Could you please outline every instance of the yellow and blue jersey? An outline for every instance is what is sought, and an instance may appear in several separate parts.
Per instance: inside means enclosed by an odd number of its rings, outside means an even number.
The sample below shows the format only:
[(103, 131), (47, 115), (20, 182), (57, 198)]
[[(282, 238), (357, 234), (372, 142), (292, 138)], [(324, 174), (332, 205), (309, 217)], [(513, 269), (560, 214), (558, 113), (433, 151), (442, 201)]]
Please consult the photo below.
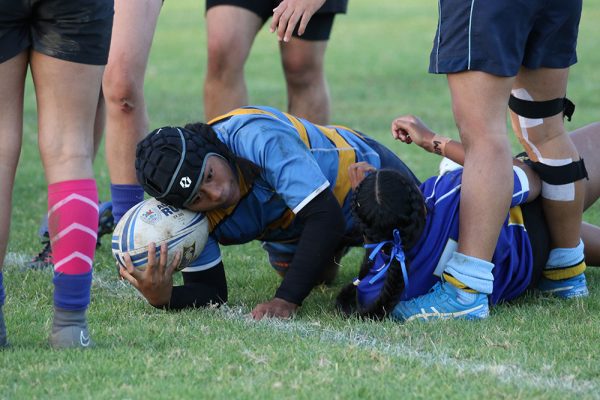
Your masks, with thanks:
[(353, 224), (350, 206), (351, 188), (347, 170), (352, 163), (365, 161), (377, 168), (394, 168), (417, 180), (409, 169), (388, 149), (361, 133), (342, 126), (320, 126), (269, 107), (247, 107), (238, 109), (209, 122), (220, 140), (235, 154), (257, 164), (261, 169), (260, 177), (250, 184), (245, 183), (239, 173), (242, 198), (237, 204), (226, 210), (217, 210), (206, 213), (212, 231), (202, 255), (184, 271), (195, 271), (209, 268), (221, 261), (219, 244), (228, 245), (245, 243), (257, 239), (268, 242), (294, 243), (298, 240), (304, 227), (295, 220), (295, 215), (308, 203), (324, 190), (331, 190), (342, 208), (346, 221), (346, 235), (352, 232)]
[[(460, 193), (462, 174), (462, 168), (437, 177), (433, 177), (424, 182), (420, 187), (425, 199), (427, 210), (426, 224), (420, 240), (405, 254), (410, 261), (409, 284), (401, 295), (401, 300), (407, 300), (427, 293), (440, 278), (446, 263), (457, 247), (459, 224)], [(489, 298), (492, 304), (513, 299), (525, 291), (532, 280), (533, 256), (529, 237), (524, 225), (523, 218), (519, 205), (525, 202), (529, 194), (529, 184), (524, 172), (519, 167), (514, 167), (514, 187), (510, 211), (502, 227), (492, 260), (494, 267), (492, 271), (494, 278), (493, 291)]]

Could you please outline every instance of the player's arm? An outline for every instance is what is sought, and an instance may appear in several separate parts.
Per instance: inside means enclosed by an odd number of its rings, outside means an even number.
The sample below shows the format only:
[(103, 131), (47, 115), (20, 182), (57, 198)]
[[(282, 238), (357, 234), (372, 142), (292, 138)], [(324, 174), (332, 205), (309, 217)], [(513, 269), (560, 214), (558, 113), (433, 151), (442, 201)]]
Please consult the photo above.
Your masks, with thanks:
[[(448, 158), (453, 161), (461, 165), (464, 165), (465, 152), (462, 143), (437, 134), (430, 129), (417, 117), (410, 115), (401, 116), (393, 120), (391, 128), (392, 134), (394, 138), (408, 144), (414, 143), (425, 150)], [(525, 163), (520, 160), (515, 158), (513, 164), (524, 172), (524, 176), (515, 172), (515, 178), (523, 182), (515, 182), (514, 188), (521, 187), (526, 183), (528, 186), (528, 195), (523, 202), (529, 202), (534, 200), (538, 196), (541, 189), (541, 183), (538, 175)]]
[(193, 307), (200, 307), (215, 304), (221, 304), (227, 301), (227, 287), (223, 264), (220, 260), (216, 265), (206, 270), (187, 272), (182, 272), (184, 284), (180, 286), (173, 286), (173, 275), (181, 259), (181, 254), (177, 254), (171, 264), (167, 265), (168, 249), (164, 242), (161, 246), (160, 257), (156, 257), (155, 245), (151, 243), (148, 247), (148, 265), (142, 270), (133, 266), (131, 259), (127, 253), (124, 257), (125, 268), (120, 267), (120, 275), (134, 286), (146, 299), (152, 306), (168, 310), (178, 310)]
[(293, 260), (281, 284), (277, 290), (273, 299), (267, 302), (257, 305), (252, 312), (253, 318), (258, 320), (266, 316), (272, 316), (286, 318), (292, 315), (312, 289), (324, 268), (333, 260), (335, 251), (338, 246), (345, 229), (345, 221), (340, 206), (330, 190), (325, 189), (301, 209), (296, 217), (304, 226)]
[(418, 117), (411, 115), (397, 117), (393, 121), (391, 127), (392, 136), (397, 140), (407, 144), (414, 143), (428, 152), (437, 154), (446, 157), (460, 165), (464, 165), (465, 154), (463, 145), (459, 142), (437, 134), (427, 127)]

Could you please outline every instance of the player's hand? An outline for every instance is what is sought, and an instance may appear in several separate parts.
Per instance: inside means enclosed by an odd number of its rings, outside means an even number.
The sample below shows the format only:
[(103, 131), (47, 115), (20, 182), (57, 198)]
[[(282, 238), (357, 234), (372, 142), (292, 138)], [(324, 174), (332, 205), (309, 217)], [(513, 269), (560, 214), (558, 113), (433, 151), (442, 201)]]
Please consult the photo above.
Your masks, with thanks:
[(273, 16), (270, 28), (271, 33), (276, 32), (279, 41), (289, 42), (296, 26), (299, 21), (298, 35), (302, 36), (310, 19), (313, 15), (325, 2), (325, 0), (283, 0), (273, 11)]
[(154, 243), (148, 244), (148, 264), (144, 270), (134, 267), (131, 258), (128, 253), (124, 255), (124, 259), (126, 267), (120, 267), (120, 275), (129, 282), (154, 306), (162, 306), (169, 303), (171, 296), (173, 281), (173, 275), (181, 260), (181, 252), (177, 253), (171, 263), (167, 266), (167, 261), (168, 251), (166, 242), (161, 244), (159, 259), (156, 256), (156, 247)]
[(260, 320), (265, 317), (274, 317), (284, 319), (290, 318), (294, 314), (298, 308), (298, 305), (292, 303), (280, 298), (275, 297), (271, 300), (267, 302), (259, 304), (252, 310), (251, 314), (254, 320)]
[(358, 162), (352, 164), (348, 167), (348, 171), (349, 179), (351, 186), (352, 190), (355, 190), (365, 177), (371, 172), (375, 171), (376, 169), (375, 167), (366, 162)]
[(428, 147), (431, 147), (432, 140), (435, 135), (435, 133), (428, 128), (418, 117), (411, 115), (407, 115), (398, 117), (392, 121), (391, 128), (392, 136), (396, 139), (408, 144), (414, 143), (428, 151), (433, 151)]

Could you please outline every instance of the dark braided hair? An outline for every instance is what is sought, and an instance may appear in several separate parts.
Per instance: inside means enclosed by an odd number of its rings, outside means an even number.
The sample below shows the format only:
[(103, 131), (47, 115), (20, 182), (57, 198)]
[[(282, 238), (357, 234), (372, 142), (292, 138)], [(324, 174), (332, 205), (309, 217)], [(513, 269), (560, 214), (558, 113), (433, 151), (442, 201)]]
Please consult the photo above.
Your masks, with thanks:
[(212, 144), (227, 161), (228, 161), (236, 175), (238, 172), (236, 166), (239, 168), (246, 183), (250, 184), (261, 174), (261, 167), (250, 160), (240, 157), (235, 154), (219, 139), (211, 126), (202, 122), (186, 123), (185, 129), (197, 134), (201, 134), (205, 140)]
[[(395, 229), (399, 231), (404, 251), (410, 249), (420, 237), (425, 224), (425, 204), (421, 191), (411, 179), (394, 170), (382, 169), (369, 174), (355, 190), (352, 203), (352, 211), (355, 222), (363, 234), (367, 242), (376, 243), (391, 240)], [(349, 284), (343, 288), (337, 297), (336, 304), (339, 310), (347, 316), (354, 314), (365, 317), (381, 319), (393, 310), (405, 285), (402, 272), (401, 266), (398, 260), (392, 259), (383, 287), (376, 300), (365, 307), (360, 307), (357, 302), (357, 286), (353, 283)], [(366, 277), (373, 265), (367, 252), (363, 260), (358, 276), (360, 280)], [(390, 245), (383, 249), (388, 254)]]

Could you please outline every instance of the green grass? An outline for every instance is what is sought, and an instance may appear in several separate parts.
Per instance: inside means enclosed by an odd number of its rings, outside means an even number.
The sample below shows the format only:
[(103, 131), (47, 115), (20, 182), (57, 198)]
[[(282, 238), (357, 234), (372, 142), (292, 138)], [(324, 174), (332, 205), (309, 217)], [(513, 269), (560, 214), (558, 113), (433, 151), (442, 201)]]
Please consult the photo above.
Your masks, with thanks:
[[(333, 288), (316, 288), (293, 321), (252, 322), (245, 317), (255, 304), (271, 297), (279, 282), (257, 243), (224, 249), (231, 303), (226, 308), (167, 313), (151, 308), (132, 288), (116, 279), (107, 237), (97, 253), (92, 303), (89, 311), (90, 328), (97, 345), (93, 351), (50, 351), (46, 344), (52, 313), (51, 272), (23, 272), (19, 264), (40, 249), (36, 231), (46, 203), (46, 187), (37, 150), (35, 99), (30, 85), (26, 96), (25, 141), (14, 193), (13, 221), (5, 270), (7, 302), (4, 308), (12, 348), (0, 353), (0, 398), (20, 399), (51, 398), (274, 398), (325, 399), (436, 398), (600, 398), (600, 268), (590, 268), (587, 273), (591, 295), (586, 300), (564, 301), (533, 295), (494, 308), (490, 319), (476, 323), (454, 321), (426, 324), (377, 323), (343, 319), (334, 313), (333, 300), (341, 286), (354, 277), (361, 253), (355, 249), (343, 261), (340, 275)], [(412, 113), (421, 116), (432, 129), (457, 138), (445, 77), (427, 74), (427, 63), (437, 17), (436, 2), (383, 0), (373, 4), (359, 0), (351, 1), (348, 15), (337, 18), (327, 55), (327, 71), (333, 101), (332, 121), (366, 131), (394, 149), (423, 179), (434, 172), (439, 158), (393, 142), (388, 132), (390, 122), (397, 114)], [(146, 93), (152, 127), (202, 119), (202, 81), (205, 68), (203, 2), (181, 0), (167, 1), (160, 19), (147, 76)], [(577, 104), (575, 119), (567, 125), (571, 130), (596, 120), (600, 99), (600, 53), (596, 50), (599, 34), (600, 0), (585, 1), (579, 44), (579, 62), (571, 71), (569, 95)], [(265, 30), (259, 35), (246, 69), (251, 102), (285, 108), (286, 98), (276, 39)], [(108, 176), (102, 150), (95, 164), (101, 198), (108, 198)], [(585, 215), (586, 220), (600, 225), (600, 206), (596, 205)]]

